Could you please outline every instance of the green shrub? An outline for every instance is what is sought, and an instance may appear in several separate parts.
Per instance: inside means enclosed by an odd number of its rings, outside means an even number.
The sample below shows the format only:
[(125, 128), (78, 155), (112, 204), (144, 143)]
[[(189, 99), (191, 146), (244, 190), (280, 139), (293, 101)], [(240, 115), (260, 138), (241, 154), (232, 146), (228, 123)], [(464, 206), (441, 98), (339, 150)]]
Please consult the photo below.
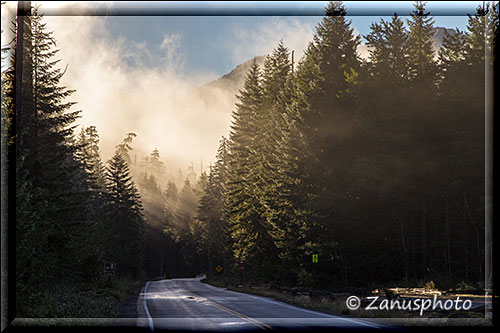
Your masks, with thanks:
[(434, 281), (431, 280), (431, 281), (425, 283), (423, 287), (427, 290), (435, 290), (436, 288)]
[(91, 284), (86, 284), (73, 281), (63, 281), (48, 283), (42, 286), (25, 290), (20, 294), (16, 294), (17, 298), (17, 316), (20, 318), (115, 318), (120, 315), (122, 308), (122, 303), (133, 296), (133, 291), (141, 282), (123, 278), (114, 278), (111, 283), (111, 289), (102, 281)]

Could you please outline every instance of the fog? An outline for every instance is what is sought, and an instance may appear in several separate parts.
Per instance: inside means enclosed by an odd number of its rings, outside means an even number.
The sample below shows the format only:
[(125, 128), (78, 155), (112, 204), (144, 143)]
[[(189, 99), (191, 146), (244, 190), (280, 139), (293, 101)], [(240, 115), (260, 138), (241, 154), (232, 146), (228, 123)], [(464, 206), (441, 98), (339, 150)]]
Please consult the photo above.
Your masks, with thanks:
[[(127, 56), (141, 56), (142, 45), (127, 44), (122, 40), (114, 40), (106, 32), (105, 17), (47, 17), (47, 27), (53, 31), (61, 51), (60, 56), (69, 66), (62, 83), (78, 90), (71, 98), (78, 102), (78, 108), (82, 110), (82, 126), (96, 125), (100, 135), (103, 160), (107, 160), (113, 153), (116, 146), (129, 131), (138, 134), (132, 144), (133, 150), (130, 154), (139, 160), (148, 155), (156, 148), (169, 169), (183, 167), (191, 162), (199, 161), (203, 155), (208, 162), (216, 150), (220, 136), (227, 135), (230, 113), (218, 107), (206, 110), (200, 100), (187, 98), (187, 93), (200, 84), (215, 78), (213, 73), (199, 73), (195, 76), (185, 77), (179, 71), (183, 64), (175, 58), (175, 38), (169, 43), (166, 38), (162, 47), (163, 54), (158, 55), (159, 66), (155, 68), (140, 66), (131, 67), (126, 60)], [(101, 37), (95, 38), (98, 33)]]
[[(107, 29), (106, 16), (46, 16), (47, 29), (54, 32), (59, 52), (56, 57), (61, 60), (58, 67), (67, 68), (61, 82), (65, 87), (77, 90), (68, 100), (77, 102), (73, 109), (82, 111), (77, 132), (84, 126), (95, 125), (98, 131), (103, 162), (107, 161), (113, 154), (116, 146), (130, 131), (137, 134), (132, 143), (131, 158), (140, 161), (155, 149), (159, 150), (161, 160), (165, 162), (167, 173), (177, 173), (179, 168), (184, 172), (192, 162), (198, 175), (203, 161), (203, 171), (208, 170), (209, 164), (214, 162), (216, 152), (221, 136), (228, 136), (235, 99), (233, 93), (229, 93), (220, 87), (210, 88), (211, 100), (196, 98), (195, 89), (221, 76), (208, 69), (187, 75), (182, 57), (181, 36), (167, 33), (158, 49), (161, 53), (152, 55), (145, 43), (131, 43), (111, 35)], [(271, 19), (252, 33), (241, 30), (233, 31), (241, 46), (235, 45), (231, 57), (242, 62), (271, 51), (282, 38), (294, 48), (305, 48), (312, 35), (312, 30), (292, 20), (288, 30), (284, 21)], [(12, 2), (2, 7), (2, 25), (14, 17), (16, 4)], [(148, 67), (140, 60), (148, 57), (155, 57), (156, 67)]]
[[(146, 43), (128, 42), (109, 33), (106, 16), (44, 16), (48, 31), (52, 31), (60, 51), (55, 58), (62, 59), (57, 66), (66, 70), (61, 82), (64, 86), (77, 91), (67, 100), (77, 102), (73, 109), (82, 111), (76, 133), (83, 127), (95, 125), (99, 133), (102, 158), (105, 163), (112, 155), (116, 147), (130, 131), (137, 134), (132, 143), (131, 158), (139, 162), (157, 148), (166, 167), (166, 175), (177, 175), (180, 168), (184, 174), (188, 165), (192, 164), (198, 176), (201, 170), (206, 171), (214, 161), (220, 138), (229, 135), (231, 116), (238, 87), (234, 84), (243, 81), (241, 77), (230, 83), (228, 89), (219, 83), (203, 91), (203, 99), (198, 92), (199, 87), (222, 76), (210, 70), (193, 72), (187, 71), (183, 60), (182, 35), (165, 33), (163, 40), (154, 51), (148, 48)], [(247, 31), (236, 27), (233, 33), (235, 37), (231, 47), (232, 53), (227, 55), (233, 62), (242, 63), (256, 56), (269, 54), (282, 38), (286, 46), (295, 51), (296, 61), (302, 56), (302, 52), (312, 39), (314, 27), (296, 20), (270, 17), (252, 31)], [(2, 26), (4, 30), (5, 23), (13, 19), (17, 2), (9, 2), (2, 10)], [(144, 59), (154, 59), (155, 67), (145, 65)], [(9, 31), (3, 31), (2, 41), (8, 40)], [(54, 6), (57, 4), (43, 4), (42, 6)], [(82, 8), (86, 3), (79, 3)]]

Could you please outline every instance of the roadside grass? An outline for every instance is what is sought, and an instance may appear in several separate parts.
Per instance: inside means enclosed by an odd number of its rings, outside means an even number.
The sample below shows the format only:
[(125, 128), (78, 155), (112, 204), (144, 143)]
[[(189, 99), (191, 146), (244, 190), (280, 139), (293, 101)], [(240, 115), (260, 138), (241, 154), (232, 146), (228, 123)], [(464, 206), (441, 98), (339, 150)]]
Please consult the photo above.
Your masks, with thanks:
[(372, 284), (372, 289), (377, 289), (391, 288), (396, 286), (399, 287), (419, 287), (431, 290), (438, 290), (444, 293), (459, 293), (484, 294), (484, 281), (470, 282), (466, 282), (460, 279), (445, 276), (442, 274), (435, 274), (425, 279), (412, 279), (404, 280), (404, 279), (391, 282), (382, 286), (378, 284)]
[(248, 286), (238, 287), (231, 285), (225, 285), (222, 281), (215, 279), (201, 281), (219, 287), (224, 287), (232, 291), (246, 293), (271, 298), (286, 303), (300, 307), (330, 314), (358, 318), (403, 318), (401, 319), (410, 318), (416, 319), (427, 318), (484, 318), (484, 313), (472, 311), (447, 311), (437, 312), (425, 311), (421, 316), (419, 311), (411, 311), (394, 309), (392, 310), (365, 310), (366, 305), (362, 305), (358, 310), (348, 310), (346, 303), (347, 296), (330, 297), (320, 296), (299, 295), (273, 289), (268, 285), (263, 285), (257, 288), (252, 288)]
[(123, 302), (130, 298), (135, 290), (143, 282), (121, 277), (111, 277), (111, 288), (108, 288), (107, 282), (104, 278), (92, 283), (78, 283), (70, 280), (60, 281), (56, 284), (50, 284), (36, 290), (32, 290), (24, 298), (22, 303), (17, 306), (17, 317), (22, 318), (118, 318), (121, 314)]

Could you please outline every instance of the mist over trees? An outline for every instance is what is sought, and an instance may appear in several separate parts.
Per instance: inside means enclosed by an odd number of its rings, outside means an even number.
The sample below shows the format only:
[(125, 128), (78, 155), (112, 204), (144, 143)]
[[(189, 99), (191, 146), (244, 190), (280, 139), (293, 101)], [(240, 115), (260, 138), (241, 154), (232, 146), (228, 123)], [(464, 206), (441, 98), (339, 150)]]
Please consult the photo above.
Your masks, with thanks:
[[(245, 274), (250, 281), (306, 285), (322, 288), (370, 285), (378, 283), (436, 280), (444, 288), (462, 281), (484, 283), (484, 248), (485, 195), (484, 197), (485, 51), (493, 51), (493, 39), (498, 27), (498, 13), (488, 6), (469, 18), (466, 32), (446, 33), (442, 47), (436, 52), (432, 46), (433, 20), (424, 3), (416, 2), (410, 17), (403, 19), (394, 14), (390, 21), (373, 22), (367, 38), (371, 57), (365, 62), (356, 53), (360, 38), (354, 34), (342, 3), (332, 2), (326, 7), (326, 16), (318, 26), (303, 58), (292, 67), (289, 50), (280, 42), (261, 68), (254, 63), (238, 96), (226, 157), (217, 161), (227, 167), (227, 180), (221, 184), (222, 196), (216, 201), (226, 213), (206, 226), (206, 231), (224, 220), (226, 233), (232, 246), (233, 257), (221, 249), (219, 257), (230, 258), (230, 269), (244, 264)], [(198, 220), (206, 221), (207, 214), (216, 214), (207, 202), (199, 204)], [(211, 239), (205, 239), (207, 256), (212, 254)], [(312, 253), (319, 254), (319, 264), (311, 264)]]
[(101, 160), (99, 148), (99, 136), (95, 127), (84, 128), (75, 136), (75, 122), (80, 116), (80, 111), (70, 111), (75, 102), (66, 102), (74, 91), (59, 84), (64, 72), (58, 65), (56, 42), (51, 33), (47, 31), (37, 8), (31, 8), (29, 3), (21, 2), (14, 28), (17, 37), (9, 46), (11, 53), (10, 65), (2, 74), (2, 144), (7, 144), (9, 176), (9, 195), (15, 232), (11, 234), (15, 243), (15, 270), (9, 272), (15, 281), (16, 309), (18, 317), (43, 316), (51, 317), (58, 313), (40, 303), (54, 285), (62, 285), (62, 281), (70, 281), (75, 284), (82, 283), (98, 285), (103, 279), (103, 261), (116, 261), (119, 274), (137, 278), (144, 275), (144, 244), (145, 222), (139, 193), (130, 175), (128, 149), (134, 134), (130, 133), (119, 146), (113, 158), (105, 164)]
[[(238, 267), (244, 265), (246, 281), (327, 288), (432, 280), (445, 286), (463, 281), (474, 283), (484, 281), (485, 233), (485, 70), (494, 70), (484, 55), (495, 48), (499, 14), (488, 5), (468, 18), (467, 30), (446, 35), (438, 52), (432, 47), (433, 21), (424, 4), (416, 1), (413, 13), (408, 18), (394, 17), (371, 24), (371, 32), (364, 36), (370, 47), (370, 59), (362, 60), (356, 52), (361, 40), (355, 33), (342, 2), (330, 2), (303, 57), (296, 63), (282, 40), (260, 67), (254, 60), (238, 93), (229, 138), (221, 138), (214, 165), (198, 176), (193, 165), (173, 176), (168, 176), (158, 148), (139, 161), (130, 155), (136, 133), (125, 133), (110, 161), (101, 161), (98, 130), (93, 126), (74, 131), (81, 111), (73, 111), (74, 102), (67, 102), (74, 91), (60, 84), (64, 71), (60, 67), (55, 41), (36, 8), (22, 8), (15, 24), (16, 39), (8, 46), (12, 51), (9, 67), (2, 71), (2, 145), (7, 145), (9, 180), (16, 179), (9, 189), (9, 205), (15, 207), (15, 287), (18, 317), (29, 317), (43, 289), (64, 280), (101, 284), (103, 261), (116, 261), (117, 273), (136, 279), (189, 276), (202, 273), (234, 281), (239, 277)], [(319, 263), (312, 263), (311, 254), (318, 254)], [(224, 268), (216, 274), (215, 266)]]

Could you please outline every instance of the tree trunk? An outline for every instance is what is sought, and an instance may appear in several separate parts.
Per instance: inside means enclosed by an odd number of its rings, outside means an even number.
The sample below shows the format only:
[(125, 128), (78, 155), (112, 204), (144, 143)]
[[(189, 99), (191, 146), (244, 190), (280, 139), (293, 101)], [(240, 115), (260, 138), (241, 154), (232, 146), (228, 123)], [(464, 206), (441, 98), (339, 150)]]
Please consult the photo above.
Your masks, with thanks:
[(403, 214), (404, 208), (401, 208), (400, 226), (401, 232), (401, 242), (404, 256), (405, 272), (405, 281), (408, 281), (408, 253), (406, 245), (405, 236), (404, 223), (404, 219)]
[(449, 210), (448, 201), (446, 201), (446, 219), (445, 234), (446, 254), (446, 259), (447, 265), (446, 270), (448, 278), (449, 277), (451, 277), (451, 265), (450, 244), (450, 227)]
[(427, 231), (427, 220), (426, 213), (427, 215), (425, 201), (423, 201), (422, 206), (422, 211), (421, 232), (421, 246), (422, 260), (424, 272), (424, 274), (426, 274), (428, 266), (427, 253), (427, 239), (426, 235)]
[(467, 198), (465, 193), (463, 193), (464, 198), (465, 206), (467, 213), (468, 218), (475, 232), (476, 236), (476, 243), (477, 259), (479, 263), (479, 273), (482, 277), (483, 273), (483, 267), (482, 262), (483, 262), (481, 253), (480, 240), (479, 232), (475, 224), (474, 223), (471, 212), (469, 206)]
[[(162, 278), (164, 275), (164, 257), (162, 252), (160, 255), (160, 270), (159, 274)], [(160, 251), (164, 250), (160, 248)]]
[(31, 60), (28, 64), (26, 60), (31, 58), (31, 44), (25, 42), (31, 42), (31, 26), (28, 16), (31, 10), (31, 1), (19, 1), (17, 13), (17, 32), (16, 39), (15, 62), (15, 105), (14, 114), (12, 118), (12, 127), (15, 128), (15, 136), (16, 156), (20, 156), (20, 145), (24, 143), (21, 136), (21, 132), (28, 124), (27, 120), (32, 116), (29, 112), (26, 99), (25, 91), (29, 92), (30, 97), (31, 93), (33, 79), (31, 69)]
[(409, 225), (411, 229), (409, 234), (410, 238), (408, 239), (409, 243), (409, 256), (410, 260), (412, 277), (416, 279), (416, 266), (415, 268), (416, 262), (415, 252), (416, 242), (416, 227), (414, 221), (414, 209), (408, 210), (409, 214), (409, 221), (410, 221)]

